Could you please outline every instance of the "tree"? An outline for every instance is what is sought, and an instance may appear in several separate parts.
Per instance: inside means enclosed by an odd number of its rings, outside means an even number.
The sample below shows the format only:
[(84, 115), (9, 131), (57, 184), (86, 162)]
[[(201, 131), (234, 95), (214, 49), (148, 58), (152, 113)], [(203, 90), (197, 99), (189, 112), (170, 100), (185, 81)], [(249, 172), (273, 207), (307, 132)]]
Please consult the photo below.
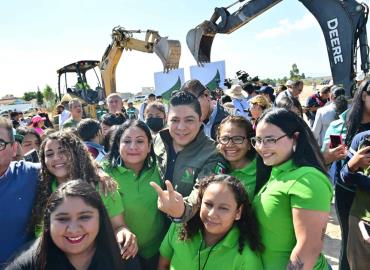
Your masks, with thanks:
[(35, 91), (28, 91), (30, 92), (25, 92), (23, 98), (25, 101), (29, 101), (36, 98), (37, 94)]
[(301, 76), (299, 73), (299, 70), (297, 66), (298, 65), (294, 63), (292, 66), (292, 70), (290, 70), (290, 80), (298, 80), (303, 79), (305, 78), (305, 74), (303, 72)]
[(37, 104), (41, 106), (43, 103), (43, 95), (39, 89), (36, 94)]
[(51, 105), (51, 103), (53, 103), (55, 99), (55, 95), (52, 89), (49, 85), (45, 85), (47, 86), (44, 88), (42, 93), (45, 100)]
[(262, 80), (263, 82), (268, 84), (269, 85), (275, 86), (274, 85), (276, 84), (276, 80), (274, 79), (268, 78), (266, 78)]

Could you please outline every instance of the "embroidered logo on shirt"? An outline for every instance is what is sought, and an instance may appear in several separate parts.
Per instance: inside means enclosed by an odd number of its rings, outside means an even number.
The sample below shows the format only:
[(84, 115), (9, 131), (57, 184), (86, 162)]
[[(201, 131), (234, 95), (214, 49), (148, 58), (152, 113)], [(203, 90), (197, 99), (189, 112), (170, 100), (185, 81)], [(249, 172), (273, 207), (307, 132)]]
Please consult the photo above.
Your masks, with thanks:
[(181, 182), (183, 182), (193, 184), (194, 180), (194, 173), (195, 173), (193, 168), (189, 167), (187, 168), (185, 168), (184, 173), (181, 178)]
[(214, 172), (216, 175), (221, 174), (225, 174), (226, 172), (226, 168), (223, 164), (218, 162), (214, 170)]

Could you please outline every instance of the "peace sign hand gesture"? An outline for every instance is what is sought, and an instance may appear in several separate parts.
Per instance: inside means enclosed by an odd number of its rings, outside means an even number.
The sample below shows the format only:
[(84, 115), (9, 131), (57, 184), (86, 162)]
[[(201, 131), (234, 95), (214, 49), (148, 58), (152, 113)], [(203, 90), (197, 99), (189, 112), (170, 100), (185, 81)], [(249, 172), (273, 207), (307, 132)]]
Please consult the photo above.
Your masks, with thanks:
[(176, 191), (174, 189), (170, 181), (166, 180), (165, 182), (167, 190), (163, 190), (159, 185), (154, 182), (150, 182), (150, 185), (154, 188), (158, 195), (158, 209), (159, 209), (168, 215), (174, 218), (181, 218), (185, 210), (184, 200), (182, 195)]

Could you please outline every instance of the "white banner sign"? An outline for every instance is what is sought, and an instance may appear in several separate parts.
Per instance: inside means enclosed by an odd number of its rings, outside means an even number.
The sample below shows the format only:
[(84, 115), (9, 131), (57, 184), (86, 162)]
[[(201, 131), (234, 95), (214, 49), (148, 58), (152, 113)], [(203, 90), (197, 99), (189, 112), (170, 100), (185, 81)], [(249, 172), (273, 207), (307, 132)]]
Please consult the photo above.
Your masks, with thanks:
[(216, 62), (208, 63), (203, 66), (204, 67), (195, 66), (191, 66), (190, 69), (190, 73), (191, 79), (196, 79), (206, 86), (211, 90), (215, 90), (218, 86), (219, 87), (223, 88), (224, 84), (225, 74), (225, 61), (218, 61)]
[(180, 89), (182, 85), (185, 81), (184, 74), (184, 70), (185, 69), (182, 68), (178, 69), (169, 71), (171, 72), (166, 73), (160, 72), (155, 72), (154, 74), (155, 88), (155, 95), (162, 95), (163, 99), (169, 100), (171, 96), (172, 91)]

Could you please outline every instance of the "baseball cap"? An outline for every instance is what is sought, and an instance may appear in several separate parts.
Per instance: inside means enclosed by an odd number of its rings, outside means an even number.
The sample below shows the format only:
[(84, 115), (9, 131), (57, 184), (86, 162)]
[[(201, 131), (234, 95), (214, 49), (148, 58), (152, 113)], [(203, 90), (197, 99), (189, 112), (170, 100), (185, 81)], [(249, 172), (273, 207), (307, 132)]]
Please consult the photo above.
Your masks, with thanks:
[(33, 117), (32, 118), (31, 122), (33, 123), (37, 123), (43, 121), (47, 120), (46, 119), (45, 117), (42, 117), (38, 115), (37, 115)]
[(258, 90), (255, 92), (262, 94), (268, 94), (270, 95), (274, 93), (274, 89), (272, 87), (268, 86), (263, 86)]

